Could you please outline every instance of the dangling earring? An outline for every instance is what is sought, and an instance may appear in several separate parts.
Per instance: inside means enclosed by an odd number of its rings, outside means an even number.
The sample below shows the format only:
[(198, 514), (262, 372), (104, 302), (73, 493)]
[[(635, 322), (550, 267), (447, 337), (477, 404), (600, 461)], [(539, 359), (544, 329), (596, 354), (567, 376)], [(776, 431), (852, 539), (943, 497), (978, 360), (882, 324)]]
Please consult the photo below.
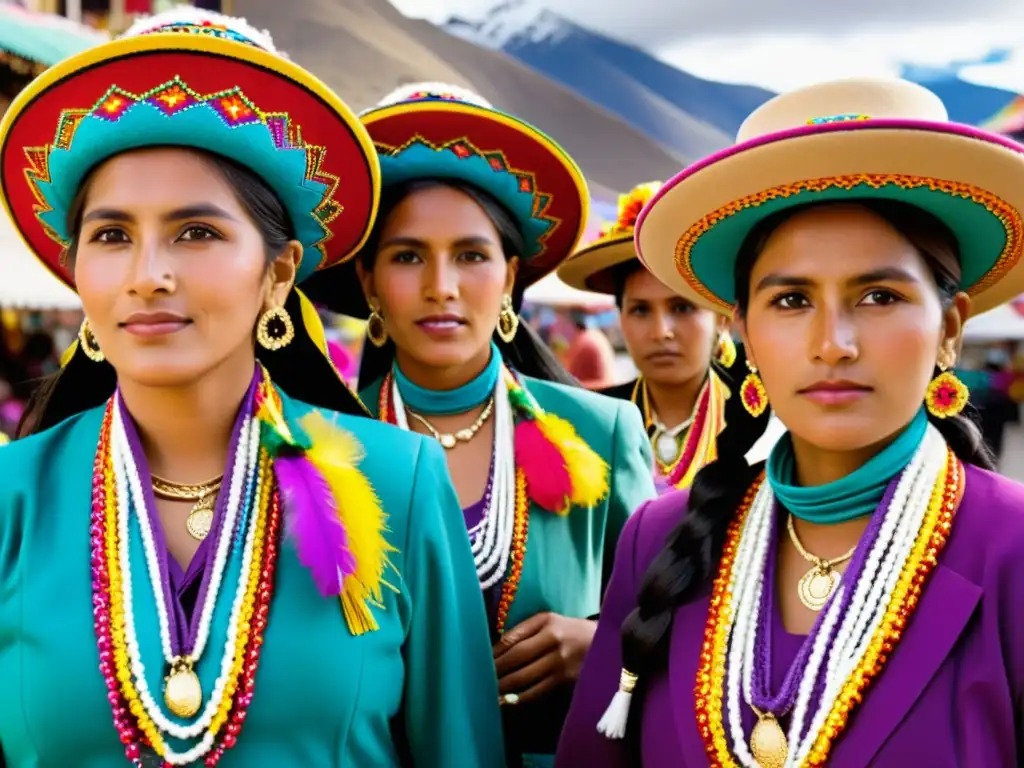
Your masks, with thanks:
[(966, 385), (953, 373), (947, 370), (947, 365), (939, 363), (940, 374), (932, 379), (927, 388), (925, 398), (925, 405), (928, 412), (936, 418), (943, 419), (955, 417), (963, 411), (969, 401), (969, 391)]
[(505, 294), (502, 299), (501, 309), (498, 320), (496, 331), (500, 339), (507, 344), (511, 343), (515, 337), (519, 326), (519, 318), (514, 309), (511, 295)]
[[(288, 312), (281, 307), (275, 307), (263, 313), (258, 323), (256, 336), (258, 343), (264, 348), (270, 351), (276, 351), (289, 345), (294, 338), (295, 334), (294, 326)], [(275, 324), (272, 330), (271, 324)]]
[(718, 363), (723, 367), (728, 369), (735, 363), (737, 355), (737, 350), (731, 335), (728, 331), (722, 331), (719, 336), (715, 357)]
[(388, 336), (382, 315), (376, 301), (370, 302), (370, 313), (366, 322), (366, 333), (369, 340), (374, 346), (379, 348), (384, 346), (388, 340)]
[(98, 344), (90, 328), (88, 318), (84, 318), (78, 333), (79, 344), (87, 358), (97, 363), (105, 361), (105, 356)]
[(758, 373), (758, 369), (748, 359), (746, 363), (749, 373), (742, 383), (739, 391), (743, 406), (752, 417), (756, 418), (762, 415), (768, 406), (768, 397)]

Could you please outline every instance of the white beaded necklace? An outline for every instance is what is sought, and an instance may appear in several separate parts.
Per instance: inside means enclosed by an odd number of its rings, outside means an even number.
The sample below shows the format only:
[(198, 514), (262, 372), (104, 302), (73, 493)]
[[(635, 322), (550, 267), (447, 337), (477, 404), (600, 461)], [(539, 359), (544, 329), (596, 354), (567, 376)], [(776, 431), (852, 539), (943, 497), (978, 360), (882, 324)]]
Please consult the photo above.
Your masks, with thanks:
[(259, 490), (262, 486), (259, 467), (260, 430), (259, 421), (248, 417), (244, 420), (231, 476), (228, 501), (221, 535), (218, 539), (210, 585), (202, 605), (195, 607), (201, 611), (196, 642), (188, 654), (195, 660), (199, 659), (208, 641), (214, 610), (234, 537), (233, 533), (247, 496), (252, 500), (242, 555), (242, 567), (230, 616), (220, 675), (201, 715), (191, 725), (183, 726), (170, 720), (149, 690), (134, 621), (132, 579), (129, 542), (129, 521), (134, 509), (140, 527), (151, 585), (156, 603), (164, 662), (170, 666), (174, 659), (170, 636), (170, 625), (155, 541), (146, 509), (146, 501), (139, 472), (134, 460), (119, 407), (114, 407), (111, 450), (115, 476), (119, 554), (121, 564), (126, 646), (136, 689), (146, 713), (162, 733), (181, 740), (193, 739), (202, 733), (202, 739), (189, 750), (178, 754), (168, 747), (163, 759), (172, 765), (187, 765), (200, 759), (212, 750), (216, 736), (209, 728), (224, 698), (240, 633), (240, 617), (255, 545), (258, 512), (260, 505)]
[[(784, 768), (796, 768), (804, 763), (844, 683), (865, 654), (876, 630), (882, 623), (905, 564), (911, 554), (938, 480), (945, 476), (947, 453), (946, 442), (934, 426), (929, 426), (923, 441), (900, 479), (879, 532), (856, 584), (842, 583), (831, 601), (802, 676), (787, 738), (790, 748)], [(752, 503), (739, 540), (729, 586), (734, 607), (733, 620), (729, 628), (726, 691), (726, 715), (736, 761), (747, 768), (759, 768), (748, 747), (742, 720), (741, 696), (747, 707), (751, 705), (754, 652), (763, 589), (775, 587), (764, 580), (776, 500), (769, 484), (764, 481)], [(806, 729), (811, 702), (823, 664), (825, 688)], [(855, 590), (848, 609), (842, 617), (838, 613), (845, 589)], [(837, 622), (840, 626), (832, 644), (829, 640)]]
[[(516, 499), (516, 471), (514, 449), (514, 418), (504, 374), (499, 376), (494, 391), (494, 401), (493, 478), (482, 521), (469, 532), (478, 578), (482, 589), (490, 588), (504, 577), (512, 548)], [(396, 382), (392, 382), (390, 393), (397, 426), (405, 430), (409, 429), (407, 414)]]

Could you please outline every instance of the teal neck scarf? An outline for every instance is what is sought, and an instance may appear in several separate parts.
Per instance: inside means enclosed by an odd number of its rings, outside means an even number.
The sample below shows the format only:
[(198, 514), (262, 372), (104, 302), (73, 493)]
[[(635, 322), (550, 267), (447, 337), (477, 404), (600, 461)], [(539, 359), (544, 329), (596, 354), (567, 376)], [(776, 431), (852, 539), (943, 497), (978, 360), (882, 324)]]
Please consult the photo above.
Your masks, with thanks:
[(836, 524), (872, 514), (880, 503), (889, 482), (909, 464), (925, 435), (929, 423), (923, 407), (906, 428), (894, 441), (852, 473), (836, 481), (818, 486), (803, 487), (795, 485), (796, 469), (792, 441), (788, 433), (781, 438), (771, 451), (767, 464), (767, 479), (779, 503), (798, 519), (817, 524)]
[(393, 367), (393, 375), (403, 402), (413, 411), (426, 415), (447, 415), (466, 412), (483, 404), (494, 392), (501, 369), (502, 357), (497, 347), (492, 340), (490, 362), (479, 375), (464, 385), (455, 389), (438, 391), (426, 389), (414, 383), (402, 373), (397, 363)]

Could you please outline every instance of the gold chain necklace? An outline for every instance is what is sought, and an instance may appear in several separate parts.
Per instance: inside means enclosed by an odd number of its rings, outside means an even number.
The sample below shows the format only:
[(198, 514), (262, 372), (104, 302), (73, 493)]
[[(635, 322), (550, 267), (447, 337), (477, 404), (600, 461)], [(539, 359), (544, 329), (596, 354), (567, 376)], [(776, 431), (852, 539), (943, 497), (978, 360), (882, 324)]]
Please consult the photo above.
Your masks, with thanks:
[(817, 557), (806, 550), (800, 541), (795, 529), (793, 515), (788, 515), (787, 526), (790, 539), (800, 555), (814, 566), (798, 581), (798, 597), (805, 607), (813, 611), (821, 611), (840, 584), (841, 574), (835, 570), (835, 567), (851, 559), (856, 551), (856, 545), (840, 557), (831, 560)]
[(468, 442), (474, 438), (493, 411), (494, 397), (492, 396), (473, 424), (468, 427), (458, 430), (452, 433), (443, 433), (432, 424), (423, 416), (407, 408), (408, 413), (427, 428), (434, 438), (438, 440), (447, 451), (454, 448), (458, 441)]
[(169, 500), (194, 502), (186, 521), (187, 530), (194, 539), (202, 541), (208, 536), (213, 524), (216, 498), (222, 483), (222, 476), (200, 484), (179, 484), (151, 475), (153, 491), (156, 496)]

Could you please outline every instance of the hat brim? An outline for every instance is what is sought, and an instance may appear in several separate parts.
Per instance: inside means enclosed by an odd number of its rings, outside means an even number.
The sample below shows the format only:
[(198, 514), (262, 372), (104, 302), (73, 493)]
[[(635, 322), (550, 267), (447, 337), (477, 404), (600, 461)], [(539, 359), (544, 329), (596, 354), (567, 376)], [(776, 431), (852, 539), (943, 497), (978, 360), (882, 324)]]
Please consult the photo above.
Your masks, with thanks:
[(571, 256), (558, 267), (557, 274), (560, 280), (575, 289), (610, 295), (619, 293), (614, 278), (614, 268), (634, 260), (638, 269), (644, 268), (637, 258), (632, 232), (628, 234), (614, 236), (581, 249)]
[(368, 237), (379, 201), (380, 175), (373, 144), (359, 120), (328, 87), (297, 65), (257, 47), (212, 36), (177, 33), (155, 33), (108, 42), (80, 53), (48, 69), (17, 96), (0, 125), (0, 199), (29, 249), (62, 281), (74, 288), (74, 278), (65, 258), (71, 234), (66, 231), (68, 208), (86, 175), (104, 160), (129, 150), (161, 146), (192, 148), (222, 155), (251, 169), (275, 191), (288, 213), (304, 252), (298, 276), (301, 281), (319, 268), (342, 262), (358, 251)]
[(809, 203), (861, 199), (899, 200), (930, 212), (948, 226), (958, 240), (963, 274), (961, 287), (972, 297), (972, 315), (986, 311), (1024, 292), (1024, 264), (1021, 259), (1024, 238), (1024, 148), (1002, 137), (965, 126), (918, 121), (880, 120), (803, 127), (754, 139), (727, 149), (685, 170), (666, 183), (637, 219), (636, 242), (639, 258), (662, 282), (697, 304), (720, 312), (731, 311), (734, 303), (734, 271), (736, 258), (746, 237), (759, 222), (778, 211)]
[(425, 99), (375, 109), (361, 115), (380, 156), (384, 187), (416, 178), (456, 178), (486, 191), (506, 207), (520, 225), (529, 253), (523, 254), (516, 282), (521, 290), (545, 276), (574, 251), (584, 231), (589, 213), (589, 192), (580, 168), (551, 138), (525, 122), (496, 110), (458, 101)]

